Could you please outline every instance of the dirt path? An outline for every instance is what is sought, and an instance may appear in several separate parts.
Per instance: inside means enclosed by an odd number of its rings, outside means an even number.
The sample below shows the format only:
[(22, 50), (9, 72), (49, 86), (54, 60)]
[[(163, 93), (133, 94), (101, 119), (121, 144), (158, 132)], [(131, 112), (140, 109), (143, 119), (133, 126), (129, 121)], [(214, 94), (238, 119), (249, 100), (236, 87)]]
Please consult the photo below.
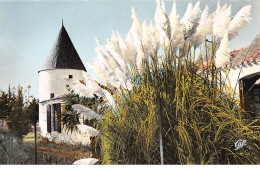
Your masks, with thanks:
[[(85, 152), (80, 150), (70, 150), (66, 148), (64, 149), (58, 149), (47, 147), (43, 147), (39, 146), (41, 147), (37, 147), (37, 152), (39, 153), (46, 154), (48, 156), (53, 156), (50, 158), (53, 158), (57, 160), (64, 159), (62, 160), (67, 162), (63, 163), (63, 164), (71, 164), (75, 161), (81, 158), (85, 158), (92, 157), (92, 152), (88, 151)], [(58, 162), (57, 164), (59, 164)]]

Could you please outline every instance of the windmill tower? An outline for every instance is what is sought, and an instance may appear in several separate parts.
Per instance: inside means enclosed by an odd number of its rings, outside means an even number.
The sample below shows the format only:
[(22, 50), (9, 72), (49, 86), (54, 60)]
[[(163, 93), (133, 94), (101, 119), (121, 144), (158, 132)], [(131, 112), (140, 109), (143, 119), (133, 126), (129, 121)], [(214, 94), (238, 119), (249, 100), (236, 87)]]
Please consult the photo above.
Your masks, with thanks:
[(87, 72), (85, 67), (82, 62), (73, 44), (62, 22), (62, 26), (50, 54), (47, 58), (42, 68), (39, 72), (39, 125), (41, 129), (41, 133), (43, 136), (54, 131), (60, 132), (62, 131), (60, 122), (59, 122), (61, 111), (61, 101), (64, 96), (69, 93), (66, 87), (67, 84), (74, 80), (83, 80), (83, 73)]

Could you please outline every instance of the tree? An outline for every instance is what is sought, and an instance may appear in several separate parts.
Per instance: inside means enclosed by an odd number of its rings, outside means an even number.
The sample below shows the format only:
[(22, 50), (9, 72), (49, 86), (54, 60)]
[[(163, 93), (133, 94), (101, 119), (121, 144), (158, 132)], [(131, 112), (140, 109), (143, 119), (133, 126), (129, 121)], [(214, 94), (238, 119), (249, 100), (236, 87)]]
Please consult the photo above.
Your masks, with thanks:
[(28, 106), (27, 107), (26, 106), (24, 110), (25, 114), (25, 117), (28, 118), (28, 119), (30, 123), (31, 124), (35, 123), (34, 122), (39, 120), (39, 101), (33, 97)]
[(8, 117), (9, 109), (8, 102), (8, 98), (7, 94), (3, 91), (1, 91), (0, 102), (0, 119), (6, 119)]
[(24, 90), (19, 84), (16, 89), (14, 86), (11, 90), (11, 87), (9, 86), (7, 93), (3, 91), (1, 92), (0, 101), (0, 118), (8, 120), (12, 123), (10, 128), (11, 130), (15, 135), (16, 136), (21, 138), (22, 136), (27, 134), (29, 130), (31, 125), (35, 122), (34, 119), (36, 116), (38, 119), (38, 100), (31, 96), (29, 94), (29, 87), (27, 91), (28, 91), (28, 95), (26, 97), (24, 94)]

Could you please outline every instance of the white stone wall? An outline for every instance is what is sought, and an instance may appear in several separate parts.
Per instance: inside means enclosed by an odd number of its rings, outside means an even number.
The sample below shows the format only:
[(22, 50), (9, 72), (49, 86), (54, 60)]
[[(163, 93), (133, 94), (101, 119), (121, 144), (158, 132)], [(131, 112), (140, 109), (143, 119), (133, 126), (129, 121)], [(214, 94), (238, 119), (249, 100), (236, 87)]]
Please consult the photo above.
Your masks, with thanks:
[[(41, 131), (41, 133), (44, 137), (47, 133), (47, 106), (48, 104), (61, 103), (61, 101), (60, 100), (56, 100), (46, 101), (51, 99), (50, 96), (51, 93), (54, 93), (54, 98), (64, 95), (69, 93), (69, 92), (65, 86), (75, 80), (82, 80), (83, 78), (83, 72), (85, 72), (86, 71), (71, 69), (56, 69), (54, 70), (48, 70), (40, 71), (39, 76), (39, 102), (40, 100), (39, 107), (39, 124)], [(72, 75), (73, 77), (71, 80), (68, 75)]]
[(39, 103), (39, 124), (41, 132), (42, 135), (46, 135), (47, 133), (47, 109), (46, 111), (47, 107), (46, 107), (47, 105), (43, 103)]
[[(49, 100), (50, 98), (50, 94), (53, 93), (54, 93), (54, 98), (68, 93), (68, 91), (66, 88), (66, 84), (70, 83), (73, 80), (82, 80), (83, 78), (82, 74), (86, 71), (71, 69), (56, 69), (54, 70), (50, 70), (40, 71), (39, 76), (39, 99), (40, 103), (42, 101)], [(73, 79), (69, 79), (69, 75), (73, 75)]]

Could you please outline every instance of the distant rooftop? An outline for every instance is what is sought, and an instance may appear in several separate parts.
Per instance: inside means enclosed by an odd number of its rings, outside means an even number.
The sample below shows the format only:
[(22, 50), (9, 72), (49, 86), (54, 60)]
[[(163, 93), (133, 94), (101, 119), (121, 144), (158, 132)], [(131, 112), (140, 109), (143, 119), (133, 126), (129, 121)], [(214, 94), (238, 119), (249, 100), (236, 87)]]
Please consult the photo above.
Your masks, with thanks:
[(41, 72), (42, 70), (61, 69), (74, 69), (87, 71), (79, 56), (63, 24), (62, 25), (59, 34), (53, 47), (43, 66)]
[(260, 61), (260, 46), (256, 48), (251, 51), (248, 51), (248, 48), (242, 48), (235, 50), (231, 52), (230, 53), (230, 60), (233, 65), (233, 62), (234, 58), (238, 55), (243, 53), (243, 54), (245, 53), (244, 57), (245, 56), (246, 56), (243, 61), (242, 59), (240, 62), (236, 63), (236, 65), (245, 64), (251, 63), (258, 62)]
[(230, 52), (230, 64), (231, 62), (233, 66), (237, 65), (244, 64), (252, 63), (260, 61), (260, 34), (258, 34), (251, 43), (250, 46), (249, 46), (234, 50), (235, 51)]

